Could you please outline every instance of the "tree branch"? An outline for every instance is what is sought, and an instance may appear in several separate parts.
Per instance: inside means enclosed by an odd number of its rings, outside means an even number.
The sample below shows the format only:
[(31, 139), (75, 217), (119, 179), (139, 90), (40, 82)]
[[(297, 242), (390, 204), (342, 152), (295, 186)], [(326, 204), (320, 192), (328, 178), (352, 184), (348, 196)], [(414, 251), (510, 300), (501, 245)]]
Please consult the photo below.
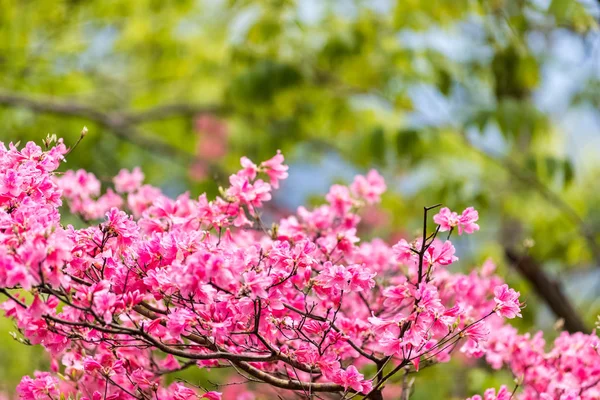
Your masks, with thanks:
[[(344, 387), (340, 385), (332, 383), (324, 383), (306, 382), (295, 380), (278, 378), (268, 373), (254, 367), (248, 363), (243, 361), (241, 362), (233, 362), (236, 366), (250, 375), (264, 382), (280, 388), (294, 390), (307, 390), (311, 392), (345, 392)], [(353, 392), (351, 389), (349, 392)]]
[(512, 248), (508, 247), (505, 250), (505, 256), (516, 269), (528, 280), (535, 290), (538, 295), (546, 302), (556, 316), (564, 320), (564, 325), (566, 330), (572, 333), (577, 332), (589, 332), (589, 330), (563, 291), (560, 283), (548, 276), (540, 263), (531, 256), (526, 254), (521, 254)]
[(116, 111), (102, 111), (92, 106), (74, 101), (70, 101), (44, 96), (32, 96), (13, 92), (0, 91), (0, 104), (9, 107), (19, 107), (28, 109), (34, 112), (52, 114), (87, 119), (105, 128), (121, 139), (159, 155), (179, 161), (191, 162), (195, 159), (194, 155), (184, 150), (168, 144), (161, 140), (156, 140), (135, 125), (147, 122), (176, 117), (190, 117), (194, 115), (203, 113), (220, 114), (227, 112), (225, 108), (215, 105), (172, 104), (159, 106), (145, 110), (124, 112)]
[(2, 91), (0, 94), (0, 104), (8, 106), (26, 108), (32, 111), (43, 113), (65, 115), (84, 118), (103, 124), (109, 123), (106, 113), (101, 112), (91, 107), (77, 103), (58, 100), (48, 97), (38, 97), (36, 98), (25, 95)]
[(182, 103), (175, 103), (159, 106), (141, 111), (128, 113), (127, 118), (130, 123), (141, 123), (177, 117), (192, 117), (199, 114), (223, 115), (229, 113), (231, 109), (217, 105), (198, 105)]

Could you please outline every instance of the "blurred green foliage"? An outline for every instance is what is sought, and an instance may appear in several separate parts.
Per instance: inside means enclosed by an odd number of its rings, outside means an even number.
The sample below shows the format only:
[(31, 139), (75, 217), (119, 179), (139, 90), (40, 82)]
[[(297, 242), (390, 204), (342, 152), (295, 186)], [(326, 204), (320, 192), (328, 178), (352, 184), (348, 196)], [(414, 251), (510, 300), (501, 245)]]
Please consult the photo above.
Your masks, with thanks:
[[(162, 1), (0, 0), (0, 117), (3, 141), (39, 140), (51, 132), (74, 144), (84, 124), (91, 131), (69, 158), (67, 168), (87, 168), (106, 182), (121, 169), (141, 165), (149, 181), (174, 194), (190, 189), (194, 195), (206, 190), (213, 194), (243, 154), (260, 161), (280, 149), (297, 165), (334, 154), (361, 170), (375, 166), (384, 172), (392, 189), (384, 200), (388, 218), (377, 234), (412, 234), (418, 230), (422, 206), (441, 202), (457, 210), (471, 204), (480, 210), (482, 230), (474, 239), (458, 240), (465, 268), (492, 255), (513, 284), (522, 290), (529, 306), (519, 326), (528, 330), (537, 325), (536, 312), (543, 302), (517, 274), (503, 263), (505, 246), (514, 246), (532, 255), (554, 275), (599, 267), (600, 187), (597, 143), (586, 150), (589, 136), (573, 143), (584, 150), (575, 153), (564, 150), (575, 140), (560, 116), (541, 106), (536, 96), (557, 56), (553, 44), (564, 36), (586, 48), (597, 36), (595, 11), (579, 1), (489, 0), (391, 1), (212, 0)], [(482, 366), (468, 373), (468, 385), (457, 389), (448, 367), (434, 367), (417, 380), (414, 399), (460, 397), (498, 382), (498, 377)], [(23, 347), (8, 336), (11, 324), (0, 320), (0, 383), (12, 389), (21, 375), (47, 365), (38, 348)], [(226, 155), (203, 159), (201, 149), (212, 132), (199, 132), (196, 119), (204, 114), (226, 124)], [(600, 104), (596, 74), (579, 78), (578, 90), (565, 97), (566, 109), (583, 105), (594, 108)], [(600, 305), (585, 298), (576, 299), (582, 316), (591, 326)], [(204, 179), (193, 179), (193, 164), (200, 163)], [(541, 95), (564, 96), (560, 89)], [(524, 241), (535, 244), (525, 250)]]
[[(22, 376), (31, 374), (35, 370), (47, 370), (49, 367), (49, 361), (45, 351), (41, 346), (27, 346), (14, 339), (10, 334), (15, 334), (16, 339), (21, 337), (12, 321), (6, 318), (0, 318), (0, 392), (11, 393), (16, 385), (20, 380)], [(0, 294), (0, 301), (5, 301), (6, 297)]]

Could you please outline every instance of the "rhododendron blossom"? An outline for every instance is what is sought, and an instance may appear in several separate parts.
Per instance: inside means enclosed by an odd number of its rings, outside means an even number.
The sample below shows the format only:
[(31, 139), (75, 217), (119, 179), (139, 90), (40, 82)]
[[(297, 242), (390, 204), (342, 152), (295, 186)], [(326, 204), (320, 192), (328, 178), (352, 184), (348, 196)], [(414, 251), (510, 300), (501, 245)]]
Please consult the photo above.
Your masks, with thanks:
[[(534, 389), (523, 388), (524, 397), (538, 387), (554, 399), (579, 385), (581, 399), (598, 398), (598, 341), (596, 336), (563, 336), (557, 344), (563, 359), (545, 353), (537, 338), (519, 336), (503, 319), (520, 316), (519, 293), (509, 288), (488, 264), (467, 274), (450, 272), (447, 268), (458, 260), (450, 240), (437, 238), (437, 232), (458, 227), (459, 234), (477, 231), (477, 213), (471, 207), (459, 216), (443, 210), (435, 219), (439, 229), (425, 228), (422, 236), (390, 245), (379, 239), (361, 241), (357, 233), (361, 208), (379, 201), (386, 184), (376, 171), (355, 179), (350, 187), (335, 184), (326, 196), (326, 203), (313, 209), (304, 208), (266, 228), (261, 218), (261, 208), (288, 173), (281, 152), (261, 164), (242, 157), (242, 169), (229, 178), (230, 185), (212, 200), (204, 194), (193, 200), (187, 193), (173, 199), (144, 182), (141, 170), (123, 171), (113, 180), (114, 188), (103, 188), (93, 174), (83, 171), (56, 172), (68, 150), (60, 140), (46, 152), (31, 142), (22, 149), (0, 143), (0, 292), (9, 298), (0, 306), (15, 323), (26, 342), (43, 345), (52, 359), (53, 370), (23, 378), (16, 391), (22, 399), (75, 398), (98, 399), (220, 399), (229, 387), (205, 389), (181, 382), (167, 383), (165, 375), (186, 368), (230, 368), (248, 383), (238, 390), (255, 390), (256, 398), (348, 398), (357, 395), (380, 400), (394, 375), (418, 371), (424, 363), (448, 362), (456, 350), (469, 357), (483, 357), (494, 367), (508, 366)], [(80, 229), (62, 223), (59, 207), (64, 203), (87, 224)], [(570, 375), (568, 381), (542, 380), (548, 370)], [(486, 392), (486, 398), (503, 398), (501, 392)], [(259, 383), (272, 388), (262, 397)], [(425, 208), (426, 224), (434, 208)], [(21, 290), (31, 291), (32, 296), (22, 297)]]
[(138, 189), (141, 185), (144, 179), (144, 175), (138, 166), (130, 172), (124, 169), (121, 170), (118, 175), (114, 177), (113, 181), (115, 186), (115, 190), (119, 193), (129, 193), (134, 191)]
[(479, 226), (476, 222), (479, 218), (478, 212), (473, 207), (469, 207), (463, 211), (460, 216), (456, 212), (452, 212), (449, 208), (445, 207), (440, 210), (440, 212), (433, 217), (435, 223), (439, 225), (442, 232), (448, 231), (457, 227), (459, 236), (464, 232), (470, 234), (475, 231), (479, 230)]
[(479, 395), (476, 395), (466, 400), (510, 400), (512, 394), (508, 390), (506, 386), (502, 386), (496, 395), (495, 389), (489, 389), (485, 391), (483, 398)]
[[(547, 347), (541, 332), (534, 335), (528, 334), (520, 335), (516, 329), (509, 325), (490, 333), (487, 342), (486, 360), (495, 369), (506, 366), (512, 373), (523, 389), (513, 397), (522, 400), (592, 400), (600, 398), (600, 339), (595, 332), (591, 334), (562, 332), (551, 347)], [(484, 395), (483, 399), (509, 399), (511, 395), (506, 395), (506, 389), (501, 388), (497, 396), (493, 398), (494, 390), (489, 388)], [(473, 400), (482, 399), (478, 395)]]
[(510, 289), (507, 284), (502, 284), (504, 285), (499, 286), (494, 289), (494, 300), (497, 304), (496, 309), (497, 314), (504, 317), (509, 318), (521, 317), (520, 311), (521, 307), (518, 299), (520, 294), (513, 289)]

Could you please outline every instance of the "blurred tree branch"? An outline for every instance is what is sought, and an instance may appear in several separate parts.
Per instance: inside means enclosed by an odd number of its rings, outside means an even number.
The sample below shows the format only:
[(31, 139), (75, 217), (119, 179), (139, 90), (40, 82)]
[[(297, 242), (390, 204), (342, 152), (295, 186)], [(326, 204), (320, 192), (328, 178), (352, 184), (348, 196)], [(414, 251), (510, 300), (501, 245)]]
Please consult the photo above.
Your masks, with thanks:
[(175, 117), (192, 117), (199, 114), (205, 114), (222, 115), (231, 112), (228, 108), (216, 105), (197, 105), (182, 103), (176, 103), (159, 106), (142, 111), (129, 113), (126, 115), (128, 123), (140, 123), (153, 121)]
[(120, 138), (155, 154), (172, 159), (182, 160), (188, 163), (195, 159), (195, 155), (184, 150), (152, 137), (153, 135), (146, 132), (136, 125), (168, 118), (183, 117), (191, 117), (202, 113), (221, 114), (228, 112), (225, 108), (213, 105), (197, 105), (180, 103), (163, 105), (140, 111), (102, 111), (94, 107), (74, 101), (70, 101), (48, 97), (35, 96), (12, 92), (0, 91), (0, 104), (9, 107), (19, 107), (28, 109), (34, 112), (53, 114), (86, 119), (96, 123)]
[(589, 332), (589, 330), (563, 291), (561, 283), (553, 279), (548, 276), (539, 262), (530, 255), (519, 252), (511, 247), (505, 247), (505, 255), (507, 259), (529, 282), (537, 293), (551, 309), (556, 316), (564, 320), (564, 326), (566, 330), (572, 333), (577, 332)]
[[(511, 245), (506, 245), (505, 250), (505, 257), (533, 287), (536, 292), (550, 308), (556, 316), (564, 320), (566, 330), (570, 332), (590, 332), (562, 289), (560, 283), (550, 278), (545, 272), (540, 262), (530, 255), (520, 253)], [(464, 134), (462, 134), (464, 141), (473, 149), (485, 158), (504, 169), (513, 177), (530, 188), (538, 192), (546, 201), (559, 210), (576, 226), (580, 234), (586, 241), (594, 259), (596, 267), (600, 267), (600, 249), (596, 241), (594, 233), (576, 211), (565, 201), (544, 184), (538, 177), (526, 171), (510, 158), (494, 155), (472, 144)]]

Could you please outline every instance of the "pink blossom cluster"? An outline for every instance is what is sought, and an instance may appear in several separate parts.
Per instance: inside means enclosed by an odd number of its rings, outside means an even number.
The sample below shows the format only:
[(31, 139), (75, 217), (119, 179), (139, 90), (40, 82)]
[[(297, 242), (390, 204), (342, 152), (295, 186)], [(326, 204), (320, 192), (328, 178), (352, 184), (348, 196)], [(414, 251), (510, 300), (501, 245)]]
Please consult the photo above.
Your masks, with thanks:
[(479, 217), (478, 213), (472, 206), (465, 209), (459, 216), (456, 212), (452, 212), (449, 208), (445, 207), (440, 210), (440, 212), (434, 216), (434, 222), (440, 226), (440, 231), (443, 232), (452, 230), (457, 227), (459, 236), (464, 232), (470, 234), (475, 231), (479, 230), (479, 226), (476, 222)]
[[(496, 396), (494, 389), (488, 389), (482, 399), (487, 400), (507, 400), (511, 398), (526, 400), (591, 400), (600, 398), (600, 339), (595, 333), (589, 334), (580, 333), (570, 334), (562, 331), (548, 350), (541, 331), (534, 335), (526, 334), (520, 335), (515, 328), (506, 325), (493, 332), (488, 338), (488, 349), (485, 356), (487, 362), (495, 369), (506, 367), (511, 371), (522, 390), (513, 396), (511, 392), (502, 387)], [(481, 396), (476, 395), (469, 400), (481, 400)]]
[[(187, 368), (231, 368), (251, 385), (261, 382), (272, 386), (282, 398), (298, 397), (363, 395), (379, 399), (383, 388), (395, 374), (415, 373), (422, 365), (448, 361), (455, 351), (524, 372), (524, 384), (536, 389), (542, 376), (554, 390), (558, 376), (570, 378), (560, 389), (578, 382), (589, 386), (599, 370), (589, 366), (598, 352), (584, 336), (563, 336), (550, 357), (537, 346), (539, 339), (495, 334), (509, 329), (503, 319), (520, 316), (519, 295), (495, 275), (491, 262), (468, 274), (452, 273), (447, 267), (458, 260), (452, 242), (438, 238), (437, 232), (458, 227), (460, 234), (477, 231), (477, 212), (469, 208), (459, 217), (445, 208), (433, 218), (440, 225), (412, 241), (403, 240), (391, 246), (381, 240), (361, 241), (357, 235), (360, 208), (377, 203), (387, 186), (376, 171), (355, 178), (349, 186), (334, 185), (325, 197), (327, 203), (312, 209), (300, 207), (296, 213), (267, 228), (261, 219), (261, 208), (288, 173), (281, 153), (257, 165), (244, 156), (241, 170), (230, 177), (230, 186), (212, 201), (204, 194), (193, 200), (188, 193), (171, 200), (154, 186), (144, 184), (142, 171), (121, 171), (103, 195), (98, 178), (84, 171), (55, 172), (67, 151), (61, 141), (47, 152), (30, 142), (22, 149), (0, 145), (0, 291), (10, 298), (0, 307), (14, 320), (25, 341), (44, 346), (52, 358), (52, 371), (24, 377), (17, 389), (21, 398), (28, 399), (81, 395), (85, 399), (219, 399), (222, 389), (210, 391), (177, 382), (167, 385), (163, 376)], [(62, 225), (59, 210), (63, 200), (87, 225), (80, 229)], [(542, 374), (544, 366), (557, 372), (550, 379)], [(575, 355), (577, 345), (585, 349), (586, 356)], [(20, 296), (23, 289), (32, 296)]]

